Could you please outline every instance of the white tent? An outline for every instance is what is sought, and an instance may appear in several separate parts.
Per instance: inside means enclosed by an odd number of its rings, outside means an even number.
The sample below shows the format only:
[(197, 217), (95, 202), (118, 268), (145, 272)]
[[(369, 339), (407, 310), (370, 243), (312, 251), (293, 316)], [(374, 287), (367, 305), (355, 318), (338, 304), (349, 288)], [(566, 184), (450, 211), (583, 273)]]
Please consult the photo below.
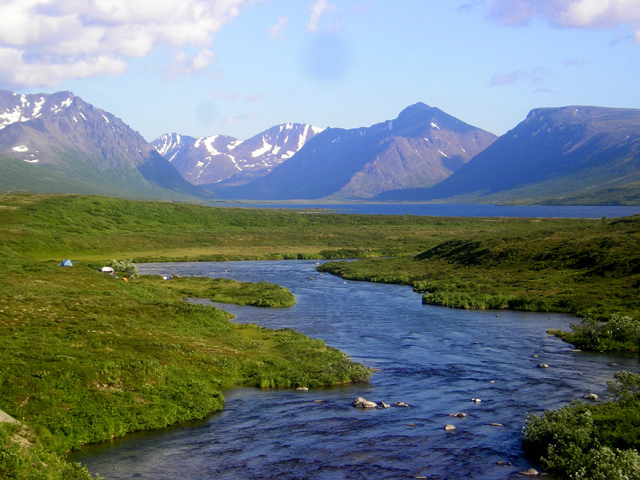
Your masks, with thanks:
[(105, 272), (110, 273), (114, 272), (114, 269), (112, 267), (108, 266), (105, 266), (99, 269), (100, 272)]

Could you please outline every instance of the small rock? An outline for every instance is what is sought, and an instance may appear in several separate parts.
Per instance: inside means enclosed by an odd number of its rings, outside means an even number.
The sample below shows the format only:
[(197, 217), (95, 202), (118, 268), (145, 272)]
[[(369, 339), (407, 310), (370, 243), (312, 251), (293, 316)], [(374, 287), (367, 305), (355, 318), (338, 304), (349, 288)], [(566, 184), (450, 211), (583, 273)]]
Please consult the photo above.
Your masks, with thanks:
[(488, 383), (495, 384), (496, 383), (495, 380), (492, 380)]
[(395, 405), (393, 406), (398, 407), (409, 407), (409, 405), (403, 402), (397, 402), (393, 404)]
[(385, 403), (386, 402), (381, 401), (378, 407), (379, 408), (384, 409), (386, 409), (390, 408), (390, 405)]
[(583, 351), (580, 349), (572, 349), (572, 352), (577, 353)]
[(505, 465), (505, 462), (501, 461), (497, 461), (496, 463), (497, 465), (501, 465), (501, 466)]
[(445, 432), (446, 431), (452, 431), (456, 430), (456, 427), (453, 425), (449, 424), (444, 427)]
[(407, 423), (406, 425), (409, 427), (414, 427), (417, 425), (414, 423)]
[(352, 406), (359, 408), (367, 409), (368, 408), (376, 408), (377, 406), (376, 402), (369, 401), (362, 397), (358, 397), (357, 399), (353, 401)]
[(504, 426), (500, 423), (495, 422), (490, 424), (490, 425), (494, 427), (499, 427)]
[(295, 389), (298, 391), (307, 392), (309, 390), (308, 387), (299, 387)]
[(519, 472), (519, 474), (524, 475), (531, 476), (535, 476), (539, 475), (539, 472), (533, 468), (530, 468), (530, 469), (523, 471)]
[(479, 398), (472, 398), (471, 401), (476, 403), (480, 403), (482, 400)]
[(447, 416), (453, 417), (457, 417), (462, 418), (469, 416), (466, 413), (458, 412), (454, 413), (452, 413)]
[(584, 396), (584, 399), (596, 401), (599, 399), (598, 395), (594, 393), (589, 393)]
[(314, 400), (314, 403), (319, 404), (323, 404), (326, 402), (322, 400)]
[(549, 368), (549, 365), (544, 363), (542, 363), (538, 365), (538, 368)]
[(538, 354), (534, 354), (533, 357), (533, 358), (537, 358), (540, 356)]

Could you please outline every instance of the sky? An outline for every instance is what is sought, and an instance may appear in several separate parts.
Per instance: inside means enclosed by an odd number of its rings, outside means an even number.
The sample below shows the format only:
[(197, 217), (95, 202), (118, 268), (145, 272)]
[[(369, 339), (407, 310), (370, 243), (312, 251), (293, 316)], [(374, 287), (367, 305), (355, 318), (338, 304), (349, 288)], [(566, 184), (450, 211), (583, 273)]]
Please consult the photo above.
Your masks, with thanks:
[(469, 124), (500, 135), (517, 126), (532, 108), (577, 105), (640, 108), (640, 0), (0, 0), (0, 89), (23, 93), (50, 93), (67, 90), (95, 106), (116, 115), (150, 141), (169, 132), (198, 137), (221, 134), (245, 140), (275, 125), (297, 122), (321, 127), (358, 128), (393, 119), (407, 106), (420, 102), (440, 109)]

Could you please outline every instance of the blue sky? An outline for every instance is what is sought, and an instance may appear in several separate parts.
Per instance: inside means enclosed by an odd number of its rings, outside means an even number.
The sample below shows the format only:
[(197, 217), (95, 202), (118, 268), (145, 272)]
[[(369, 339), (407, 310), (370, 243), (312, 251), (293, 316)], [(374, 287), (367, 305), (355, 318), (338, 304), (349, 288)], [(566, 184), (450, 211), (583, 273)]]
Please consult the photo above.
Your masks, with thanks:
[(115, 114), (150, 141), (164, 133), (173, 132), (196, 137), (221, 133), (244, 140), (278, 123), (299, 122), (321, 127), (356, 128), (395, 118), (403, 108), (419, 101), (434, 106), (470, 124), (501, 135), (524, 119), (531, 108), (573, 105), (640, 108), (640, 0), (0, 0), (0, 88), (25, 93), (69, 90), (96, 106)]

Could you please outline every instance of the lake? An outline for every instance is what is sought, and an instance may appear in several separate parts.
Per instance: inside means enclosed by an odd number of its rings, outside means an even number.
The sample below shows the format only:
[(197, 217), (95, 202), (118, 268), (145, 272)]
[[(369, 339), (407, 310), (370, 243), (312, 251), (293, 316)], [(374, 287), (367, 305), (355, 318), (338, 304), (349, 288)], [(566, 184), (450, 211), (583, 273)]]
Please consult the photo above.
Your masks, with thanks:
[[(545, 333), (550, 328), (568, 328), (575, 317), (556, 314), (538, 314), (504, 311), (469, 311), (422, 305), (421, 296), (405, 286), (353, 282), (318, 272), (314, 261), (265, 261), (261, 262), (163, 263), (138, 265), (141, 274), (175, 274), (231, 278), (241, 281), (266, 281), (289, 287), (299, 302), (290, 309), (221, 306), (238, 316), (236, 321), (256, 323), (271, 328), (291, 327), (346, 352), (351, 358), (379, 370), (368, 383), (298, 392), (294, 390), (233, 389), (225, 392), (226, 408), (202, 421), (148, 433), (138, 433), (107, 443), (84, 448), (70, 457), (107, 479), (347, 479), (368, 480), (424, 477), (438, 479), (517, 479), (519, 472), (532, 466), (521, 453), (521, 431), (527, 412), (539, 413), (547, 408), (555, 408), (593, 392), (606, 397), (606, 383), (618, 369), (640, 372), (638, 358), (574, 352), (571, 346)], [(410, 406), (380, 410), (360, 410), (350, 405), (359, 396), (392, 404), (401, 400)], [(454, 412), (468, 413), (466, 418), (449, 417)], [(443, 429), (448, 423), (457, 427), (452, 433)], [(543, 362), (550, 368), (537, 368)]]
[(530, 218), (615, 218), (640, 214), (640, 206), (520, 206), (477, 204), (437, 204), (415, 203), (390, 203), (386, 204), (372, 203), (334, 204), (326, 203), (322, 204), (306, 203), (268, 203), (217, 203), (213, 206), (256, 208), (314, 209), (329, 210), (337, 213), (354, 214), (410, 215), (427, 216), (460, 217), (507, 217)]

